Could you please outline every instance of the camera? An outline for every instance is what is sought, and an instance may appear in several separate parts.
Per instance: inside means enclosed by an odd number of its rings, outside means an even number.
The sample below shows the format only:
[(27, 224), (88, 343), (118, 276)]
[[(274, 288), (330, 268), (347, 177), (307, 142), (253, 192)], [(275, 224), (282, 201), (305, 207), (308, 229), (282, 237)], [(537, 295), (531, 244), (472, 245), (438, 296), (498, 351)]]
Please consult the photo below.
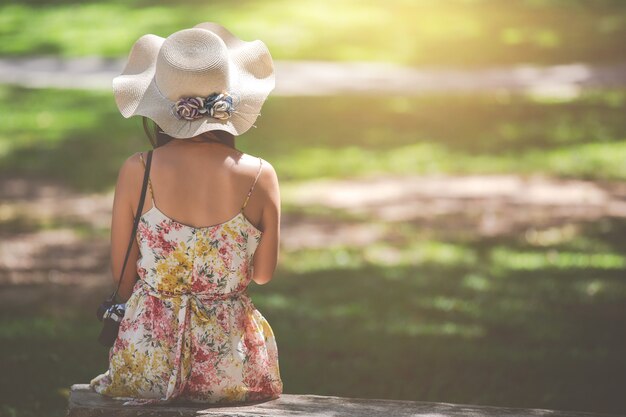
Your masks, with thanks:
[(113, 346), (118, 334), (120, 323), (125, 315), (126, 307), (125, 303), (114, 303), (108, 300), (103, 302), (98, 309), (96, 314), (99, 320), (103, 322), (103, 327), (97, 340), (103, 345), (109, 347)]

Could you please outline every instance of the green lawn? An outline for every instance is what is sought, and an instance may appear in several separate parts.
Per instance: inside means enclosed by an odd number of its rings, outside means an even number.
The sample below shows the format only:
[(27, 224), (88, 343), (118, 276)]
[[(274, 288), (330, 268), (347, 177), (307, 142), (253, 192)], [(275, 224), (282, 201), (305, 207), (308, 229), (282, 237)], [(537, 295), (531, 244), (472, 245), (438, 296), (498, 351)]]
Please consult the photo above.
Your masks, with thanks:
[(442, 65), (477, 66), (528, 63), (550, 64), (576, 61), (595, 62), (612, 62), (623, 59), (623, 41), (626, 36), (626, 3), (618, 0), (389, 0), (382, 2), (355, 0), (324, 1), (316, 0), (251, 0), (202, 2), (195, 0), (167, 1), (119, 0), (113, 1), (28, 0), (17, 2), (0, 2), (0, 55), (53, 54), (63, 56), (101, 55), (111, 57), (127, 56), (133, 42), (146, 32), (165, 37), (176, 31), (204, 21), (221, 22), (244, 40), (261, 39), (266, 42), (276, 59), (368, 60), (393, 62), (410, 65)]
[[(415, 97), (269, 97), (255, 128), (238, 138), (238, 147), (246, 152), (259, 155), (272, 162), (282, 181), (296, 181), (322, 177), (341, 178), (376, 173), (544, 173), (548, 175), (577, 178), (626, 180), (626, 90), (613, 91), (592, 91), (570, 101), (552, 101), (529, 97), (484, 94), (426, 95)], [(2, 86), (0, 90), (0, 113), (12, 115), (0, 119), (0, 175), (37, 175), (59, 179), (84, 191), (103, 191), (113, 187), (120, 164), (132, 153), (150, 147), (138, 117), (124, 119), (117, 110), (111, 93), (47, 89), (30, 89)]]
[[(276, 331), (285, 392), (607, 412), (626, 412), (621, 389), (626, 383), (625, 347), (626, 256), (624, 219), (607, 218), (560, 235), (545, 247), (519, 233), (495, 238), (450, 234), (415, 224), (383, 225), (395, 230), (393, 242), (382, 242), (362, 248), (341, 246), (283, 252), (272, 285), (251, 287), (252, 298)], [(381, 172), (411, 173), (466, 172), (544, 173), (557, 176), (599, 179), (626, 179), (625, 91), (597, 92), (569, 101), (547, 101), (529, 97), (493, 95), (436, 95), (388, 98), (354, 97), (269, 98), (255, 129), (239, 138), (238, 147), (273, 162), (283, 184), (320, 177), (341, 178)], [(4, 86), (0, 88), (0, 112), (11, 117), (0, 118), (0, 174), (57, 179), (84, 192), (102, 192), (113, 188), (120, 165), (133, 151), (150, 148), (139, 118), (122, 119), (110, 93), (46, 89), (38, 90)], [(0, 379), (0, 414), (8, 416), (64, 416), (68, 388), (72, 383), (85, 382), (106, 369), (107, 351), (95, 343), (99, 328), (93, 310), (106, 291), (76, 295), (71, 288), (45, 288), (49, 292), (45, 306), (0, 307), (0, 367), (6, 377)], [(74, 227), (84, 236), (108, 239), (108, 230), (92, 230), (83, 225), (21, 223), (11, 218), (0, 224), (0, 234), (33, 231), (40, 227)], [(346, 214), (329, 210), (304, 214), (369, 223), (376, 219), (342, 217)], [(285, 213), (295, 213), (298, 208), (285, 205)]]
[[(250, 285), (251, 298), (275, 330), (285, 393), (331, 395), (605, 412), (625, 412), (626, 404), (621, 390), (626, 383), (626, 345), (624, 305), (626, 301), (626, 249), (623, 244), (626, 220), (607, 219), (583, 226), (577, 234), (566, 233), (546, 246), (518, 235), (487, 239), (425, 233), (418, 227), (405, 224), (393, 226), (403, 238), (361, 249), (341, 246), (283, 253), (275, 279), (267, 286)], [(6, 378), (0, 378), (2, 416), (63, 416), (68, 387), (73, 383), (84, 383), (107, 368), (107, 350), (96, 344), (99, 325), (92, 310), (106, 291), (102, 290), (86, 296), (69, 288), (52, 291), (44, 305), (3, 309), (0, 321), (0, 365)], [(389, 263), (378, 256), (380, 251), (392, 248), (404, 254), (401, 261)]]

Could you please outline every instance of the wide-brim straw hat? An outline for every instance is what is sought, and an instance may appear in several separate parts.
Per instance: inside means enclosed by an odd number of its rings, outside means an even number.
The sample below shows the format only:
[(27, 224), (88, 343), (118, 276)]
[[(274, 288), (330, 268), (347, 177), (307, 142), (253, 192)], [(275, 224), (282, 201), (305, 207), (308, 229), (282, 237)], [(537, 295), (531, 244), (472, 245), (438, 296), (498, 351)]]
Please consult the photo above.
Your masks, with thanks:
[[(267, 46), (260, 40), (242, 41), (218, 23), (205, 22), (188, 29), (178, 31), (165, 38), (150, 34), (143, 35), (133, 45), (126, 65), (121, 74), (113, 79), (112, 84), (115, 100), (122, 115), (127, 118), (138, 114), (150, 118), (167, 134), (175, 138), (189, 138), (211, 130), (223, 130), (239, 136), (254, 125), (264, 101), (275, 86), (273, 61)], [(216, 97), (215, 93), (230, 96), (229, 102), (221, 103), (222, 109), (230, 107), (230, 111), (217, 113), (218, 118), (209, 116), (210, 111), (203, 110), (202, 118), (195, 112), (193, 121), (180, 117), (182, 99)]]

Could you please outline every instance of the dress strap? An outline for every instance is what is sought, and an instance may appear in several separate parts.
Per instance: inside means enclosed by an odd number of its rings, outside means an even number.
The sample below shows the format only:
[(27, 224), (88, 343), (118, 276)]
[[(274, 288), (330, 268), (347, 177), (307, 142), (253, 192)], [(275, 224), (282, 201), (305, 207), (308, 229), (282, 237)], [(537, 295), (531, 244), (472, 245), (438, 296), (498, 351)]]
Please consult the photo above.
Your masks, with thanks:
[[(154, 205), (154, 200), (153, 189), (150, 176), (148, 176), (148, 179), (150, 192), (152, 203), (153, 207)], [(146, 169), (146, 164), (143, 156), (143, 152), (139, 152), (139, 155), (142, 162), (144, 166), (144, 169)]]
[(259, 158), (259, 163), (260, 163), (258, 172), (257, 173), (254, 181), (249, 191), (241, 208), (241, 212), (243, 210), (247, 204), (250, 196), (258, 179), (262, 169), (262, 160), (263, 159)]

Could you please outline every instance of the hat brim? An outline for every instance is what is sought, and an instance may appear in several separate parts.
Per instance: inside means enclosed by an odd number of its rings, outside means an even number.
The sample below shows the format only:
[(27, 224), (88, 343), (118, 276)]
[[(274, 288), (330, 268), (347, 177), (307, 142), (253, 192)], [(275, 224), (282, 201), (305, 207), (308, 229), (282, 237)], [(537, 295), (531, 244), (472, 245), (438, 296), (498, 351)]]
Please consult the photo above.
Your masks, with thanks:
[(153, 120), (167, 134), (175, 138), (190, 138), (210, 130), (223, 130), (235, 135), (241, 135), (251, 128), (259, 115), (262, 105), (275, 86), (275, 78), (272, 58), (266, 45), (259, 40), (249, 42), (240, 40), (219, 24), (207, 22), (199, 24), (193, 27), (209, 30), (220, 36), (228, 48), (229, 64), (229, 93), (235, 97), (235, 110), (229, 119), (223, 120), (206, 117), (194, 120), (179, 120), (171, 111), (172, 101), (162, 95), (155, 82), (156, 61), (160, 48), (166, 39), (152, 34), (143, 35), (134, 44), (129, 55), (128, 61), (122, 73), (113, 79), (112, 85), (116, 103), (123, 117), (128, 118), (137, 115), (145, 116)]

